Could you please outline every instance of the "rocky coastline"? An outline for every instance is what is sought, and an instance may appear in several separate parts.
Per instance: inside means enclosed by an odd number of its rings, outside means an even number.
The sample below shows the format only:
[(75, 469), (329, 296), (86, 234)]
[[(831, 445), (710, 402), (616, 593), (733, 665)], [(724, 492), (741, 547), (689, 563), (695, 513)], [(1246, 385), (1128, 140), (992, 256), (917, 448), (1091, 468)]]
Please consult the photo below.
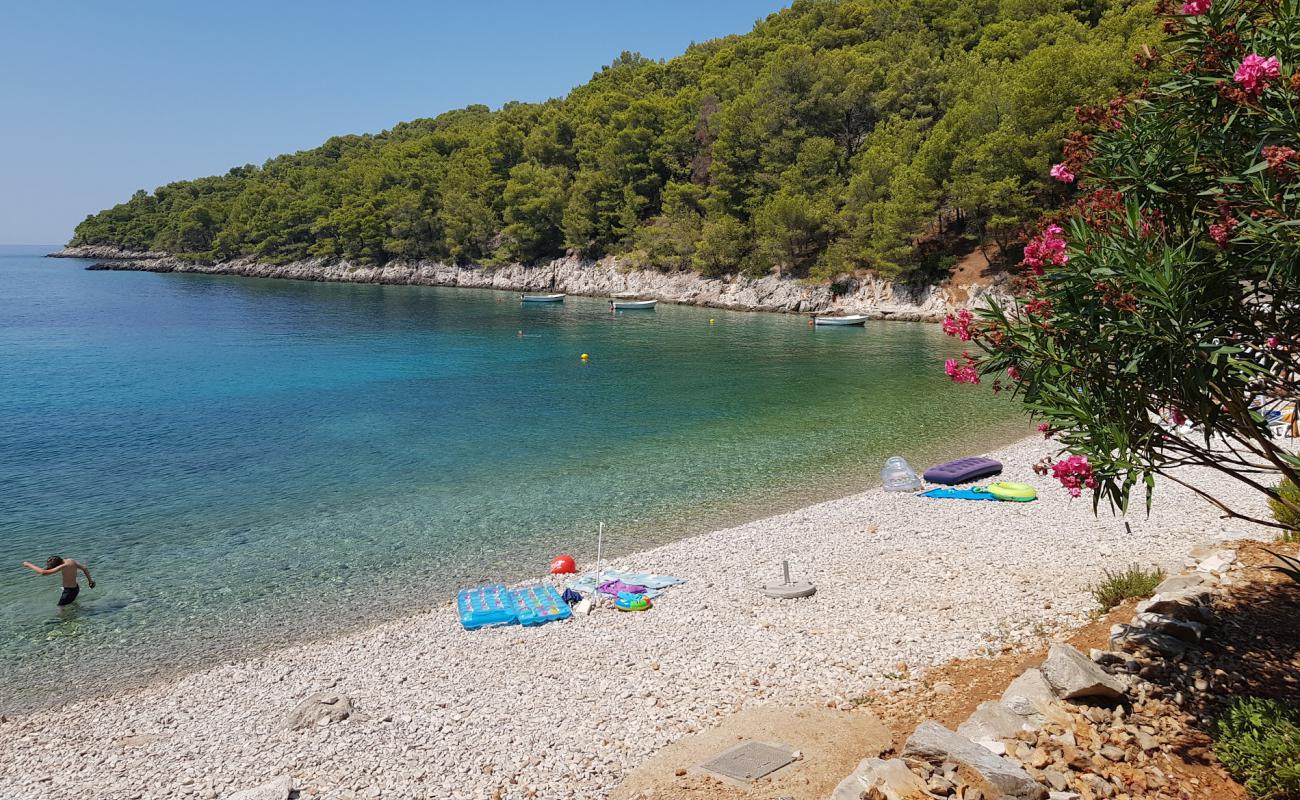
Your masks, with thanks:
[(524, 292), (553, 291), (574, 295), (597, 296), (628, 292), (665, 302), (733, 310), (801, 314), (863, 314), (872, 319), (935, 322), (957, 309), (983, 306), (989, 298), (1001, 303), (1010, 297), (1003, 284), (960, 286), (902, 284), (876, 277), (857, 278), (832, 286), (773, 276), (709, 278), (690, 272), (668, 273), (628, 268), (613, 257), (594, 261), (569, 256), (536, 266), (515, 264), (499, 267), (463, 266), (423, 261), (393, 261), (381, 267), (355, 265), (348, 262), (313, 259), (273, 265), (246, 258), (206, 265), (185, 261), (165, 253), (127, 251), (105, 246), (77, 246), (50, 253), (50, 257), (87, 259), (97, 262), (89, 269), (202, 274), (315, 281), (474, 288)]

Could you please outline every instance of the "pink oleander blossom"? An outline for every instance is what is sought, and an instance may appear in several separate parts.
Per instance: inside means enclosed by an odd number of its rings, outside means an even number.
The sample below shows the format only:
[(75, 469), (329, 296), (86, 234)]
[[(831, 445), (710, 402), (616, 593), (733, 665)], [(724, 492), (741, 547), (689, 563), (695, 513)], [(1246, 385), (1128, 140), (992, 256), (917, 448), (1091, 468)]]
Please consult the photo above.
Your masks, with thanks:
[(1029, 241), (1025, 246), (1023, 264), (1028, 267), (1037, 275), (1042, 275), (1047, 265), (1063, 266), (1068, 263), (1069, 257), (1063, 229), (1059, 225), (1053, 224), (1046, 227), (1043, 232)]
[(1256, 97), (1261, 94), (1268, 85), (1268, 80), (1280, 77), (1280, 64), (1276, 56), (1265, 58), (1256, 53), (1251, 53), (1245, 57), (1235, 72), (1233, 78), (1249, 96)]
[(1050, 170), (1050, 176), (1054, 179), (1067, 184), (1073, 183), (1077, 176), (1072, 172), (1063, 163), (1059, 163), (1052, 166)]
[(963, 352), (962, 357), (965, 363), (959, 363), (957, 359), (947, 359), (945, 363), (945, 372), (953, 382), (960, 383), (979, 384), (981, 381), (973, 359), (968, 352)]
[(1265, 343), (1268, 349), (1276, 349), (1279, 347), (1280, 341), (1277, 336), (1271, 336), (1267, 338)]
[(1199, 16), (1204, 14), (1211, 8), (1211, 0), (1186, 0), (1182, 6), (1182, 13), (1189, 16)]
[(955, 317), (947, 314), (942, 324), (942, 331), (949, 336), (954, 336), (963, 341), (969, 341), (974, 337), (971, 328), (973, 317), (968, 309), (960, 309)]
[(1229, 224), (1213, 224), (1209, 226), (1209, 234), (1219, 247), (1225, 249), (1229, 246), (1231, 237), (1232, 230)]
[(1009, 378), (1012, 380), (1019, 382), (1022, 378), (1020, 371), (1014, 366), (1009, 366), (1006, 371)]
[(1085, 487), (1091, 489), (1096, 488), (1097, 483), (1090, 464), (1085, 456), (1073, 455), (1066, 459), (1055, 463), (1051, 467), (1052, 477), (1059, 481), (1069, 492), (1072, 497), (1079, 497)]

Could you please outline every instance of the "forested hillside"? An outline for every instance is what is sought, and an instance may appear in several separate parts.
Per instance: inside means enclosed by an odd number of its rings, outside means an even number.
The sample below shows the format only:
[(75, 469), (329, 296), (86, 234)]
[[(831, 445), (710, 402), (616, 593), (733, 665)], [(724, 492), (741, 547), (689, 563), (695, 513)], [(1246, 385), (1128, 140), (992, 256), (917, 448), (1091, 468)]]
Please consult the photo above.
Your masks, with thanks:
[[(570, 251), (592, 257), (618, 253), (639, 266), (711, 274), (780, 272), (821, 277), (868, 268), (889, 276), (941, 267), (956, 233), (995, 252), (1068, 190), (1046, 178), (1077, 105), (1102, 101), (1137, 82), (1133, 51), (1159, 35), (1149, 1), (1097, 0), (802, 0), (759, 23), (751, 33), (706, 42), (665, 63), (625, 53), (564, 98), (539, 104), (511, 103), (496, 111), (478, 105), (398, 125), (385, 133), (334, 137), (321, 147), (233, 169), (225, 175), (169, 184), (85, 219), (72, 242), (160, 250), (204, 261), (250, 256), (276, 263), (317, 256), (374, 264), (394, 259), (452, 260), (487, 264), (546, 260)], [(917, 246), (946, 230), (945, 245)]]

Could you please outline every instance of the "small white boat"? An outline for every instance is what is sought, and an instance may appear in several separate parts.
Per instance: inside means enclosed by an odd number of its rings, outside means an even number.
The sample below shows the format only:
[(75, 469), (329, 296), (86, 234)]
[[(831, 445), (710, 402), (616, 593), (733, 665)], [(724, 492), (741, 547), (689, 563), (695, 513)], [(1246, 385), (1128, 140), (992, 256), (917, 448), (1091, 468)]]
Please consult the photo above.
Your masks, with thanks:
[(819, 326), (862, 326), (868, 318), (866, 315), (848, 315), (844, 316), (818, 316), (814, 317), (815, 324)]
[(534, 295), (520, 294), (521, 302), (526, 303), (556, 303), (563, 302), (566, 295), (562, 293), (557, 294), (552, 294)]
[(656, 306), (657, 300), (639, 300), (611, 299), (611, 308), (615, 310), (653, 310)]

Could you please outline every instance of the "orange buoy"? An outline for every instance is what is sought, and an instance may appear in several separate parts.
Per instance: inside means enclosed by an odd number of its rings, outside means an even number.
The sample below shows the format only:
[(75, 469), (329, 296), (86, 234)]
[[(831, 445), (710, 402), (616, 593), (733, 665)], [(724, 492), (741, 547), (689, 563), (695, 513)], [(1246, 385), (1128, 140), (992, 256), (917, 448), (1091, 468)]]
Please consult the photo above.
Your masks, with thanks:
[(554, 558), (550, 565), (550, 574), (573, 574), (577, 572), (576, 563), (573, 557), (569, 555), (561, 555)]

